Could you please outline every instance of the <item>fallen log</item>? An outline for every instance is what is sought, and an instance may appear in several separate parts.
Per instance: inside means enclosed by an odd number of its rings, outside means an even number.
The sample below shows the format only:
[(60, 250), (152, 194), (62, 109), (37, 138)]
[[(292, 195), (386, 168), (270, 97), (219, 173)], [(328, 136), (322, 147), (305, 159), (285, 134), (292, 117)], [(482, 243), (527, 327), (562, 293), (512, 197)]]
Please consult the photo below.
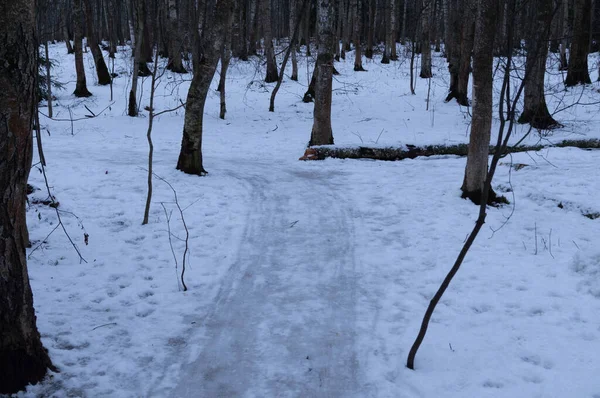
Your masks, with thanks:
[[(406, 145), (402, 147), (368, 147), (364, 146), (350, 147), (322, 146), (316, 146), (307, 148), (304, 154), (299, 160), (323, 160), (327, 158), (348, 159), (370, 159), (388, 161), (394, 161), (408, 159), (412, 159), (423, 156), (440, 156), (445, 155), (466, 156), (468, 152), (468, 144), (458, 144), (456, 145), (432, 145), (420, 147), (413, 145)], [(545, 145), (537, 145), (529, 146), (523, 145), (507, 148), (507, 153), (512, 153), (532, 151), (538, 151), (546, 148), (557, 147), (577, 147), (583, 149), (600, 149), (600, 139), (590, 139), (588, 140), (564, 140), (556, 143)], [(495, 146), (490, 146), (490, 155), (494, 154)]]

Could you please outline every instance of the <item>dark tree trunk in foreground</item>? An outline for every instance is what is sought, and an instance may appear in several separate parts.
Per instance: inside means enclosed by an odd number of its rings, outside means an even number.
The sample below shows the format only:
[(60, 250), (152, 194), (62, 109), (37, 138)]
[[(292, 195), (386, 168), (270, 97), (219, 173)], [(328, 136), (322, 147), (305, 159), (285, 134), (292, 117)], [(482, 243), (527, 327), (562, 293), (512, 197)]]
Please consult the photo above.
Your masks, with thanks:
[(90, 0), (83, 0), (85, 8), (85, 16), (87, 28), (87, 32), (88, 44), (92, 53), (95, 65), (99, 85), (107, 85), (111, 83), (111, 77), (106, 64), (100, 47), (97, 40), (96, 32), (94, 28), (93, 9)]
[[(493, 55), (494, 33), (494, 17), (498, 12), (496, 0), (481, 0), (478, 11), (476, 31), (477, 40), (474, 45), (473, 60), (473, 93), (474, 99), (472, 120), (466, 168), (463, 184), (461, 189), (463, 198), (470, 198), (475, 204), (480, 204), (488, 169), (488, 157), (491, 132), (493, 103), (492, 97), (493, 85)], [(491, 191), (489, 199), (494, 199), (495, 195)]]
[(73, 28), (74, 42), (75, 62), (77, 78), (76, 88), (73, 94), (78, 97), (88, 97), (92, 95), (87, 88), (82, 48), (83, 31), (82, 22), (82, 0), (74, 0), (73, 17)]
[(219, 0), (214, 10), (207, 15), (207, 23), (204, 27), (201, 38), (197, 32), (196, 41), (198, 45), (194, 45), (194, 75), (188, 92), (185, 115), (182, 143), (177, 165), (177, 169), (189, 174), (204, 175), (206, 171), (203, 166), (202, 151), (203, 117), (205, 103), (221, 52), (225, 35), (232, 21), (233, 5), (233, 0)]
[(319, 68), (316, 79), (315, 90), (315, 94), (314, 119), (309, 146), (334, 144), (331, 123), (332, 82), (333, 72), (333, 55), (331, 51), (333, 47), (334, 34), (333, 23), (334, 18), (333, 7), (333, 0), (319, 0), (317, 7), (318, 38), (319, 42), (318, 57), (317, 63), (315, 67)]
[(0, 5), (0, 74), (0, 358), (0, 394), (11, 394), (23, 389), (29, 384), (41, 381), (52, 364), (41, 342), (37, 328), (31, 288), (29, 283), (26, 258), (26, 248), (29, 244), (26, 222), (26, 200), (27, 182), (32, 159), (32, 121), (35, 104), (36, 63), (35, 58), (33, 0), (1, 0)]
[(565, 81), (565, 86), (574, 86), (578, 84), (591, 84), (588, 68), (588, 56), (590, 39), (592, 0), (574, 0), (574, 7), (573, 40), (572, 41), (567, 74)]
[(549, 27), (553, 18), (553, 0), (539, 0), (528, 5), (533, 8), (531, 11), (532, 18), (526, 45), (527, 53), (526, 67), (527, 79), (525, 85), (524, 108), (522, 113), (518, 120), (519, 123), (530, 123), (531, 126), (538, 129), (547, 129), (558, 126), (558, 124), (549, 113), (545, 99), (544, 86), (544, 81), (550, 31)]

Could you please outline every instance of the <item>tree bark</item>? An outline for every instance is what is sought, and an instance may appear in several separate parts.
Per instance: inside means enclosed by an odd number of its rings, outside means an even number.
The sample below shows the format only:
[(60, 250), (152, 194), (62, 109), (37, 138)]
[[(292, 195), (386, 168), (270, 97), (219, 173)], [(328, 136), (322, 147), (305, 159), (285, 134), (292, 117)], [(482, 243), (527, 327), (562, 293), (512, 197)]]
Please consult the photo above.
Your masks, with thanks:
[(373, 55), (373, 51), (375, 30), (375, 10), (376, 0), (365, 0), (369, 2), (369, 11), (368, 24), (369, 22), (367, 37), (367, 44), (366, 48), (365, 53), (366, 58), (372, 59)]
[(566, 0), (561, 0), (562, 4), (560, 5), (561, 9), (560, 13), (562, 26), (562, 37), (560, 43), (560, 57), (559, 70), (564, 71), (568, 70), (568, 62), (566, 52), (568, 45), (568, 36), (569, 32), (568, 25), (568, 14), (569, 2)]
[(388, 36), (387, 40), (389, 44), (389, 48), (390, 60), (394, 61), (398, 60), (396, 45), (397, 29), (397, 0), (390, 0), (390, 8), (389, 13), (390, 17), (389, 21), (390, 25), (388, 32)]
[[(492, 97), (493, 87), (493, 51), (495, 27), (494, 19), (498, 11), (498, 5), (497, 0), (479, 0), (479, 5), (477, 13), (476, 32), (477, 40), (474, 46), (473, 59), (473, 112), (466, 168), (462, 189), (462, 197), (471, 199), (474, 203), (479, 204), (481, 200), (488, 169), (488, 156), (491, 133), (493, 101)], [(495, 195), (490, 192), (489, 198), (494, 199)]]
[(168, 53), (169, 59), (167, 68), (173, 72), (183, 74), (187, 73), (187, 70), (184, 68), (181, 53), (182, 50), (181, 45), (182, 41), (180, 38), (179, 24), (176, 0), (167, 0), (167, 10), (168, 32)]
[(573, 35), (573, 39), (571, 46), (567, 76), (565, 80), (566, 87), (574, 86), (578, 84), (591, 84), (588, 68), (588, 58), (590, 39), (591, 21), (592, 7), (591, 0), (574, 0)]
[(197, 45), (194, 46), (194, 73), (187, 97), (182, 143), (177, 165), (177, 169), (187, 174), (202, 175), (207, 173), (203, 166), (202, 149), (203, 119), (204, 107), (210, 86), (213, 79), (225, 37), (225, 33), (232, 21), (233, 5), (233, 0), (219, 0), (214, 9), (206, 17), (207, 23), (204, 27), (201, 35), (196, 32), (196, 39)]
[(355, 48), (355, 54), (354, 71), (365, 71), (362, 64), (362, 60), (361, 43), (360, 38), (362, 27), (361, 21), (362, 15), (361, 11), (362, 9), (362, 0), (352, 0), (351, 4), (352, 10), (354, 16), (353, 31), (353, 37)]
[(136, 30), (135, 44), (133, 70), (132, 77), (132, 84), (129, 95), (128, 110), (128, 115), (135, 118), (138, 114), (137, 95), (138, 78), (140, 74), (140, 66), (142, 63), (145, 65), (141, 58), (142, 46), (142, 39), (144, 24), (144, 18), (140, 18), (140, 14), (144, 12), (145, 5), (143, 4), (144, 0), (130, 0), (132, 4), (133, 14), (135, 15), (138, 22), (136, 25), (137, 31)]
[(75, 90), (73, 94), (78, 97), (88, 97), (92, 95), (87, 88), (84, 64), (83, 61), (82, 42), (83, 38), (82, 17), (82, 0), (74, 0), (73, 17), (74, 48), (75, 56), (75, 61), (77, 80)]
[(298, 69), (297, 54), (296, 54), (298, 46), (297, 45), (297, 41), (292, 42), (291, 36), (293, 36), (295, 30), (298, 30), (298, 27), (301, 22), (301, 18), (298, 18), (297, 1), (295, 0), (290, 0), (290, 16), (289, 21), (290, 37), (290, 41), (292, 62), (292, 69), (291, 80), (298, 81)]
[(92, 53), (95, 65), (99, 85), (107, 85), (111, 83), (111, 77), (104, 59), (101, 48), (100, 48), (94, 28), (93, 15), (93, 9), (90, 0), (83, 0), (85, 8), (85, 16), (87, 28), (87, 34), (88, 44)]
[(420, 78), (432, 78), (432, 66), (430, 38), (430, 19), (432, 14), (433, 0), (422, 0), (421, 23), (421, 63)]
[(272, 33), (271, 14), (271, 0), (259, 0), (261, 3), (261, 21), (263, 29), (264, 41), (264, 53), (267, 65), (266, 72), (265, 82), (268, 83), (276, 82), (278, 78), (278, 70), (274, 50)]
[(550, 34), (550, 25), (553, 18), (553, 0), (537, 0), (539, 1), (529, 3), (532, 18), (526, 43), (527, 56), (526, 63), (526, 78), (524, 90), (524, 106), (523, 111), (518, 120), (519, 123), (528, 123), (533, 127), (539, 129), (546, 129), (557, 127), (558, 124), (549, 113), (545, 99), (544, 87), (547, 53), (548, 55), (548, 42)]
[(318, 39), (319, 43), (317, 67), (319, 68), (315, 86), (315, 95), (314, 118), (309, 146), (334, 144), (331, 123), (332, 82), (333, 70), (333, 55), (331, 52), (334, 37), (333, 24), (333, 0), (319, 0), (317, 7)]
[(0, 89), (0, 370), (0, 394), (12, 394), (24, 389), (28, 384), (40, 382), (52, 366), (50, 359), (42, 344), (37, 327), (32, 294), (27, 271), (26, 248), (29, 244), (26, 222), (26, 201), (27, 181), (32, 161), (32, 126), (35, 107), (36, 59), (36, 47), (34, 37), (34, 2), (30, 0), (3, 0), (0, 4)]
[(451, 60), (449, 63), (449, 68), (451, 76), (449, 93), (446, 99), (447, 102), (455, 98), (458, 103), (464, 106), (469, 106), (468, 95), (467, 97), (469, 77), (471, 70), (471, 53), (473, 49), (474, 41), (475, 15), (473, 8), (474, 4), (474, 0), (459, 0), (456, 5), (452, 10), (453, 29), (451, 51)]

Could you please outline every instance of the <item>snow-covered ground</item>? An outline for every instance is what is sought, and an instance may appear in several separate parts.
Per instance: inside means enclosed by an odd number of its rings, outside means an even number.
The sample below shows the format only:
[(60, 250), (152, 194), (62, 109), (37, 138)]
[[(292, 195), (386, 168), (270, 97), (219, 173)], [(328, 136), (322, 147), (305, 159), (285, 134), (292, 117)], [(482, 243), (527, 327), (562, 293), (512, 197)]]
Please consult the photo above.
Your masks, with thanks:
[[(72, 97), (75, 78), (73, 57), (59, 43), (51, 48), (58, 80), (68, 83), (65, 91), (56, 92), (55, 119), (81, 118), (113, 104), (97, 117), (74, 122), (42, 120), (49, 183), (68, 231), (87, 262), (81, 262), (60, 228), (43, 241), (57, 224), (55, 210), (32, 201), (48, 197), (38, 165), (32, 170), (30, 183), (39, 189), (30, 196), (28, 224), (34, 249), (30, 250), (29, 269), (40, 333), (59, 372), (21, 396), (63, 397), (600, 397), (600, 220), (583, 216), (600, 213), (600, 152), (569, 148), (519, 154), (503, 159), (494, 186), (508, 197), (512, 205), (490, 210), (487, 223), (435, 313), (412, 372), (405, 367), (406, 357), (430, 299), (449, 269), (477, 216), (477, 207), (459, 197), (466, 158), (438, 157), (392, 162), (329, 159), (321, 162), (299, 162), (311, 133), (313, 105), (300, 102), (308, 80), (306, 59), (300, 58), (300, 82), (285, 81), (278, 94), (275, 113), (268, 113), (268, 100), (273, 86), (262, 83), (264, 68), (257, 60), (232, 63), (227, 80), (228, 110), (226, 121), (218, 119), (218, 93), (211, 90), (205, 113), (204, 156), (208, 177), (189, 176), (175, 170), (183, 127), (183, 110), (160, 116), (154, 123), (155, 172), (174, 187), (190, 233), (185, 293), (178, 282), (186, 234), (170, 187), (156, 178), (149, 225), (141, 225), (146, 192), (147, 118), (125, 116), (131, 61), (125, 51), (115, 61), (114, 103), (110, 103), (110, 88), (95, 85), (91, 54), (86, 54), (88, 85), (94, 96), (83, 100)], [(431, 87), (419, 78), (416, 95), (410, 95), (407, 57), (389, 65), (365, 61), (366, 72), (354, 73), (351, 53), (347, 62), (336, 63), (332, 122), (336, 145), (452, 144), (468, 141), (470, 113), (454, 103), (443, 103), (449, 81), (443, 59), (436, 53)], [(525, 143), (600, 137), (598, 105), (569, 107), (555, 116), (565, 127), (548, 135), (530, 134)], [(590, 103), (599, 100), (598, 84), (562, 92), (556, 72), (547, 77), (551, 112), (577, 101)], [(164, 75), (156, 97), (156, 112), (184, 102), (191, 76)], [(149, 79), (144, 80), (142, 108), (148, 104)], [(515, 139), (521, 138), (527, 128), (519, 127)]]

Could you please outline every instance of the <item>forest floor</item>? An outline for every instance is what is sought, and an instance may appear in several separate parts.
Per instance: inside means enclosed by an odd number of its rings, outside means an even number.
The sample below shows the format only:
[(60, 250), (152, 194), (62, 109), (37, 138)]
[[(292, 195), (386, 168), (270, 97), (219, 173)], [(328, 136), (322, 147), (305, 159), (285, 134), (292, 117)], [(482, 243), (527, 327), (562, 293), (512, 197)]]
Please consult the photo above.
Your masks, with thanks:
[[(516, 154), (503, 159), (493, 184), (512, 204), (490, 209), (486, 225), (434, 315), (413, 372), (405, 367), (406, 357), (430, 299), (454, 261), (477, 216), (477, 207), (459, 197), (466, 158), (441, 156), (391, 162), (333, 159), (299, 162), (311, 134), (313, 105), (301, 103), (313, 61), (300, 56), (300, 82), (285, 79), (277, 98), (274, 114), (267, 111), (272, 84), (263, 84), (264, 66), (259, 60), (233, 62), (227, 75), (227, 119), (218, 119), (218, 93), (211, 89), (205, 112), (204, 159), (207, 177), (189, 176), (175, 170), (182, 135), (183, 110), (162, 115), (154, 121), (154, 172), (174, 187), (190, 235), (184, 293), (179, 279), (186, 234), (171, 188), (156, 177), (149, 225), (141, 225), (147, 186), (147, 112), (136, 118), (125, 116), (132, 59), (122, 50), (115, 61), (114, 101), (110, 101), (110, 87), (96, 86), (91, 54), (84, 55), (91, 98), (73, 98), (75, 77), (73, 57), (61, 42), (50, 48), (57, 80), (67, 84), (65, 90), (55, 92), (54, 119), (41, 118), (49, 184), (64, 225), (86, 262), (82, 262), (60, 227), (48, 236), (57, 225), (56, 210), (37, 202), (48, 198), (39, 164), (33, 167), (29, 183), (37, 189), (30, 197), (28, 224), (30, 232), (29, 268), (39, 329), (53, 362), (61, 370), (20, 396), (32, 397), (448, 397), (600, 397), (600, 244), (600, 202), (600, 151), (561, 147)], [(401, 50), (401, 60), (387, 65), (365, 60), (366, 72), (353, 72), (353, 53), (336, 65), (332, 124), (336, 146), (454, 145), (468, 142), (470, 109), (443, 102), (449, 82), (446, 66), (439, 53), (434, 55), (434, 79), (417, 81), (416, 95), (410, 95), (408, 56)], [(600, 101), (597, 83), (564, 91), (559, 73), (548, 73), (548, 105), (565, 128), (543, 133), (534, 131), (522, 141), (530, 145), (568, 139), (600, 138), (599, 105), (575, 105)], [(171, 108), (185, 100), (191, 75), (165, 74), (157, 91), (155, 111)], [(147, 106), (150, 79), (145, 78), (140, 108)], [(528, 127), (518, 125), (513, 143), (522, 138)]]

